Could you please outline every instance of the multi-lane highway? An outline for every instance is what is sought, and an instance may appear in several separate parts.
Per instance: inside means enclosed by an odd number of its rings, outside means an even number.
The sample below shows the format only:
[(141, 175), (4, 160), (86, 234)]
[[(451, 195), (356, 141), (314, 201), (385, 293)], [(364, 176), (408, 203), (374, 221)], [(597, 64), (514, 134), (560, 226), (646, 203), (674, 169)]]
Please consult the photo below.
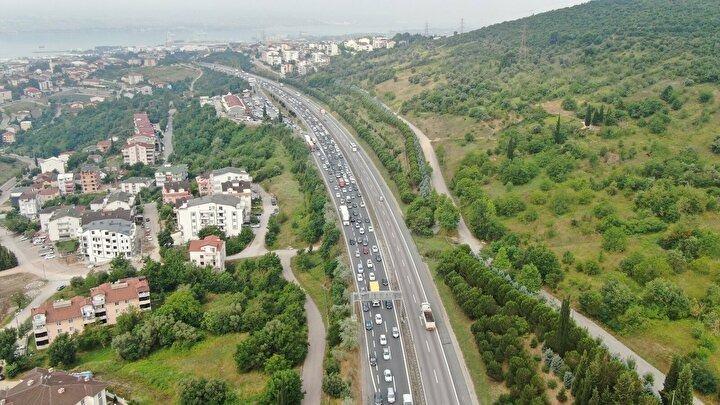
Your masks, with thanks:
[[(330, 189), (335, 207), (346, 206), (353, 222), (343, 227), (363, 308), (368, 298), (379, 296), (371, 292), (363, 295), (370, 287), (369, 274), (372, 269), (382, 295), (395, 297), (393, 309), (386, 309), (382, 300), (379, 307), (368, 306), (361, 311), (363, 328), (368, 320), (373, 329), (366, 330), (362, 346), (365, 381), (363, 403), (372, 403), (375, 393), (382, 393), (386, 398), (388, 386), (394, 388), (398, 404), (403, 402), (402, 395), (412, 390), (414, 403), (441, 404), (478, 404), (465, 364), (429, 271), (423, 262), (404, 223), (400, 208), (378, 170), (365, 152), (355, 141), (350, 133), (331, 115), (325, 113), (321, 106), (294, 90), (272, 81), (218, 65), (205, 65), (216, 70), (249, 78), (284, 101), (305, 123), (312, 133), (310, 141), (317, 142), (317, 151), (313, 155)], [(427, 332), (420, 308), (422, 302), (429, 302), (433, 308), (437, 329)], [(392, 336), (392, 326), (397, 326), (401, 336), (395, 340)], [(383, 360), (383, 350), (386, 346), (390, 351), (390, 360)], [(384, 376), (384, 369), (390, 370), (392, 379), (386, 383)], [(363, 262), (362, 280), (358, 276), (358, 262)], [(340, 178), (348, 183), (344, 188), (337, 185)], [(367, 259), (373, 260), (373, 269), (367, 268)], [(377, 325), (374, 318), (379, 314), (383, 322)], [(379, 334), (385, 335), (386, 345), (381, 344)], [(373, 252), (372, 245), (377, 245), (378, 253)], [(370, 250), (364, 253), (365, 242)], [(383, 285), (382, 279), (386, 279), (388, 285)], [(378, 254), (382, 261), (376, 262)], [(370, 355), (377, 358), (371, 362)]]

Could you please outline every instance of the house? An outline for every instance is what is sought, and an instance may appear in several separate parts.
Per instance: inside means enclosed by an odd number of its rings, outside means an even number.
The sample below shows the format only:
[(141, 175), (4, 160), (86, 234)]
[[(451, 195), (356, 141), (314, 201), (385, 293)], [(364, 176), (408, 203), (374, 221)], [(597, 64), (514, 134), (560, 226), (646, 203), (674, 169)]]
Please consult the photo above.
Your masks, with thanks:
[(91, 211), (105, 211), (126, 210), (130, 211), (134, 208), (135, 196), (129, 193), (122, 191), (114, 191), (106, 195), (97, 197), (91, 201), (90, 206)]
[(195, 180), (198, 186), (198, 192), (200, 196), (211, 195), (212, 193), (212, 185), (210, 181), (210, 175), (200, 175), (195, 178)]
[(31, 187), (15, 187), (10, 190), (10, 201), (12, 206), (15, 207), (19, 208), (19, 203), (20, 197), (26, 192), (33, 191), (35, 190)]
[(74, 193), (75, 189), (75, 177), (74, 173), (66, 173), (58, 174), (57, 179), (57, 184), (61, 195), (65, 195)]
[(208, 226), (217, 226), (228, 236), (235, 236), (240, 234), (243, 222), (244, 204), (242, 200), (235, 196), (218, 194), (193, 199), (185, 201), (177, 210), (177, 218), (178, 228), (182, 235), (183, 242), (188, 242), (193, 239), (196, 239), (199, 231)]
[(221, 184), (221, 194), (232, 195), (240, 198), (243, 202), (245, 210), (244, 217), (249, 222), (252, 206), (252, 195), (251, 182), (246, 180), (229, 180)]
[(110, 140), (102, 140), (97, 142), (96, 146), (99, 152), (104, 154), (108, 152), (112, 146), (112, 141)]
[(23, 216), (32, 220), (36, 218), (40, 209), (40, 205), (37, 199), (37, 193), (34, 191), (27, 191), (21, 194), (18, 200), (19, 213)]
[(80, 251), (89, 263), (95, 264), (109, 261), (118, 256), (128, 258), (132, 257), (138, 252), (139, 244), (139, 234), (136, 226), (132, 219), (130, 210), (121, 210), (109, 211), (91, 212), (83, 214), (82, 225), (78, 232), (78, 237), (80, 244)]
[(55, 171), (58, 173), (65, 173), (66, 169), (66, 162), (58, 157), (51, 157), (47, 159), (43, 159), (39, 162), (41, 173), (45, 173)]
[(12, 91), (3, 89), (0, 89), (0, 103), (4, 103), (10, 101), (12, 101)]
[(24, 91), (25, 96), (33, 98), (38, 98), (42, 97), (42, 92), (38, 89), (35, 87), (30, 86), (30, 87), (25, 88)]
[(132, 177), (122, 180), (120, 183), (120, 187), (121, 191), (134, 195), (138, 194), (143, 188), (150, 187), (154, 179), (142, 177)]
[(218, 269), (223, 270), (225, 261), (226, 250), (224, 241), (215, 235), (208, 235), (203, 239), (190, 241), (188, 250), (189, 250), (190, 261), (200, 267), (204, 267), (209, 266)]
[(81, 166), (80, 173), (80, 180), (83, 193), (94, 193), (99, 191), (101, 186), (101, 180), (100, 171), (98, 167), (93, 165), (86, 164)]
[(143, 81), (143, 77), (141, 74), (135, 73), (129, 73), (127, 76), (122, 78), (123, 82), (124, 81), (130, 85), (134, 85), (139, 83)]
[(155, 165), (155, 155), (156, 151), (154, 143), (149, 143), (137, 141), (132, 141), (132, 137), (122, 149), (123, 163), (127, 165), (133, 165), (139, 163), (147, 165)]
[(109, 403), (107, 397), (107, 383), (101, 382), (87, 376), (72, 375), (60, 370), (48, 369), (37, 367), (27, 373), (22, 381), (13, 387), (6, 390), (0, 390), (0, 403), (6, 405), (13, 405), (17, 404), (30, 405), (61, 404), (104, 405)]
[(33, 328), (37, 348), (41, 350), (47, 348), (57, 336), (63, 333), (81, 333), (87, 324), (96, 324), (116, 325), (118, 316), (129, 311), (134, 308), (140, 311), (151, 310), (149, 283), (145, 277), (124, 278), (112, 283), (105, 283), (91, 289), (89, 297), (77, 296), (64, 300), (48, 301), (31, 311), (32, 316)]
[(40, 173), (34, 177), (33, 182), (33, 186), (37, 189), (39, 189), (56, 186), (57, 182), (57, 173), (53, 172), (46, 172), (44, 173)]
[(157, 169), (155, 173), (155, 182), (158, 187), (162, 187), (166, 181), (183, 181), (187, 179), (188, 172), (188, 168), (186, 164), (175, 165), (165, 164)]
[(210, 181), (212, 186), (213, 194), (222, 194), (222, 184), (229, 181), (237, 180), (247, 182), (252, 182), (252, 178), (245, 170), (232, 167), (226, 167), (221, 169), (215, 170), (210, 173)]
[(20, 127), (23, 131), (27, 131), (31, 129), (32, 127), (32, 122), (28, 120), (24, 120), (20, 122)]
[(190, 191), (190, 182), (186, 180), (177, 182), (175, 181), (170, 181), (166, 182), (163, 186), (162, 191), (163, 202), (167, 204), (171, 204), (175, 205), (177, 202), (186, 200), (192, 198), (192, 194)]
[(43, 208), (39, 210), (38, 215), (40, 226), (40, 230), (47, 233), (48, 223), (53, 213), (57, 210), (61, 208), (60, 206), (53, 206), (51, 207)]
[(37, 191), (36, 197), (39, 205), (42, 206), (48, 201), (61, 196), (59, 188), (55, 187), (50, 187), (48, 188), (44, 188)]
[(65, 206), (61, 207), (55, 207), (55, 208), (47, 222), (46, 230), (50, 241), (54, 242), (71, 239), (75, 239), (82, 224), (82, 212), (85, 210), (81, 207), (69, 206)]
[(3, 133), (2, 138), (3, 142), (7, 144), (11, 144), (16, 142), (16, 135), (14, 131), (11, 131), (7, 130)]

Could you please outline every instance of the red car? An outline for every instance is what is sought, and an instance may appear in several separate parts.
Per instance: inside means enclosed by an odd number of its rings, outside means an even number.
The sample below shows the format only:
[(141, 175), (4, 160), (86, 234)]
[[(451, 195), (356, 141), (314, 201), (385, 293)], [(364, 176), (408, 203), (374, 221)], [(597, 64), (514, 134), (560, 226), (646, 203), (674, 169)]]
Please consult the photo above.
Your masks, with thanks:
[(363, 250), (362, 248), (363, 254), (367, 255), (368, 253), (369, 255), (369, 250), (367, 246), (363, 246)]

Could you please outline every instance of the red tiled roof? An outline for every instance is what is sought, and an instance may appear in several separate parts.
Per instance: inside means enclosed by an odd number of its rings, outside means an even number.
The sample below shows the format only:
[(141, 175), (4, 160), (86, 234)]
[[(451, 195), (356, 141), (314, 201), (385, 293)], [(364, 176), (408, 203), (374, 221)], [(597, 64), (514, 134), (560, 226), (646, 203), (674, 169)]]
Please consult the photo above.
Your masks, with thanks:
[(47, 301), (39, 307), (31, 309), (32, 315), (41, 314), (45, 314), (46, 318), (46, 323), (50, 323), (80, 317), (82, 316), (81, 309), (83, 306), (92, 304), (89, 298), (80, 296), (74, 296), (69, 301), (69, 305), (55, 308), (55, 301)]
[(231, 94), (230, 94), (223, 96), (223, 100), (224, 100), (228, 108), (239, 106), (245, 108), (245, 107), (244, 103), (240, 100), (240, 98), (235, 95)]
[(207, 246), (213, 246), (218, 249), (221, 249), (224, 243), (220, 238), (214, 235), (207, 235), (204, 239), (200, 240), (196, 240), (190, 241), (189, 248), (189, 252), (197, 252), (201, 251), (202, 247)]
[(92, 296), (99, 294), (104, 294), (106, 302), (115, 302), (133, 299), (137, 299), (139, 293), (150, 291), (147, 279), (143, 277), (134, 277), (119, 280), (114, 283), (104, 283), (97, 287), (91, 289), (90, 294)]

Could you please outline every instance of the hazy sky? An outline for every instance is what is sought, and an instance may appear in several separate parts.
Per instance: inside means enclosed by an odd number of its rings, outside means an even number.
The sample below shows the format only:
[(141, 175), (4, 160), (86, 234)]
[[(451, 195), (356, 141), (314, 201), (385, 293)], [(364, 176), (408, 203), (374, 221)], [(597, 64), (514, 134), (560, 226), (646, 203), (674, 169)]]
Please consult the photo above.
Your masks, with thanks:
[(5, 29), (20, 31), (43, 29), (68, 29), (104, 26), (123, 27), (141, 27), (150, 24), (165, 27), (176, 25), (195, 26), (199, 25), (228, 27), (243, 26), (250, 28), (272, 30), (273, 26), (298, 27), (315, 27), (322, 26), (347, 28), (347, 32), (369, 29), (386, 31), (421, 30), (427, 20), (431, 30), (451, 30), (459, 27), (460, 17), (465, 18), (465, 29), (471, 29), (540, 12), (582, 3), (582, 0), (0, 0), (3, 10), (0, 22), (5, 21)]

